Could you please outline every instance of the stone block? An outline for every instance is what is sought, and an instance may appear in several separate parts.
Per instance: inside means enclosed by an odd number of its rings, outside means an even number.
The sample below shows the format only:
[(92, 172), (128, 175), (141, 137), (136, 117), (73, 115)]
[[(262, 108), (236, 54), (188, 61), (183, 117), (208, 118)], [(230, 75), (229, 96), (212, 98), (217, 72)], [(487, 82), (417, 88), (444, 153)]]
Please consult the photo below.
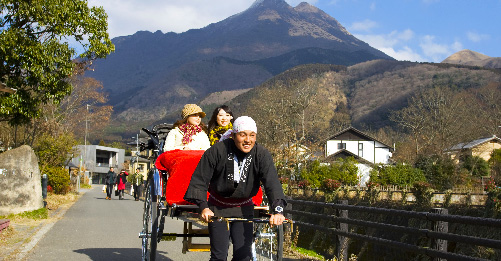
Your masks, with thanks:
[(41, 181), (41, 177), (39, 169), (37, 157), (31, 147), (24, 145), (21, 147), (0, 153), (0, 215), (16, 214), (22, 212), (35, 210), (44, 207), (42, 194)]

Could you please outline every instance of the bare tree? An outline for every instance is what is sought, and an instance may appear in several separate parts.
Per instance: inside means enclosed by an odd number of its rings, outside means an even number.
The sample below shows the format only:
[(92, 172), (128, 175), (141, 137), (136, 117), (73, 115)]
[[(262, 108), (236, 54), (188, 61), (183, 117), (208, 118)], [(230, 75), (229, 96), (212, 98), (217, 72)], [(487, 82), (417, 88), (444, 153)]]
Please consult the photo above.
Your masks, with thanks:
[(465, 114), (466, 108), (464, 98), (446, 87), (437, 87), (421, 91), (411, 98), (408, 106), (401, 110), (392, 113), (390, 119), (400, 124), (400, 125), (411, 132), (415, 145), (415, 154), (425, 153), (428, 154), (441, 154), (446, 149), (458, 142), (462, 141), (470, 134), (463, 131), (464, 118), (469, 116)]

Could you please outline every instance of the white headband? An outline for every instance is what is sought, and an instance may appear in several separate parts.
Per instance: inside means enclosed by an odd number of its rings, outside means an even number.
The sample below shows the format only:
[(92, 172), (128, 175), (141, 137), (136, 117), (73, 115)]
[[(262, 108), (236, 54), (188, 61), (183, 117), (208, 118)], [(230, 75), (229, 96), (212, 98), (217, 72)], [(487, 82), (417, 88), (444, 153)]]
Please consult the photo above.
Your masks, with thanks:
[(239, 132), (248, 130), (257, 133), (257, 127), (255, 122), (251, 117), (247, 116), (241, 116), (236, 119), (233, 124), (233, 129), (227, 131), (221, 136), (220, 141), (222, 141), (229, 138), (233, 133), (237, 133)]

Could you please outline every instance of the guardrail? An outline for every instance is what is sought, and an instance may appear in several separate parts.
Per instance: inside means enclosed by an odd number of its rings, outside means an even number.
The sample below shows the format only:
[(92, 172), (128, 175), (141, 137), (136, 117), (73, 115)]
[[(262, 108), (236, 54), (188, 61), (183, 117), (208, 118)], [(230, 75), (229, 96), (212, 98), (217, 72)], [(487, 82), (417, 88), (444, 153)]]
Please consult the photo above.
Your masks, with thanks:
[[(428, 256), (435, 260), (487, 260), (480, 258), (454, 253), (447, 251), (448, 241), (497, 249), (501, 249), (501, 240), (448, 233), (449, 223), (454, 223), (478, 226), (482, 229), (497, 229), (501, 236), (501, 219), (482, 218), (456, 215), (448, 215), (448, 210), (443, 208), (435, 208), (427, 212), (419, 212), (391, 209), (349, 205), (347, 200), (342, 200), (337, 203), (329, 203), (299, 200), (288, 200), (287, 202), (292, 205), (287, 207), (285, 213), (292, 216), (296, 226), (308, 227), (316, 230), (325, 231), (335, 235), (336, 255), (338, 260), (348, 260), (349, 238), (394, 248), (404, 251)], [(423, 220), (430, 224), (431, 229), (418, 228), (378, 222), (349, 218), (349, 211), (363, 212), (373, 214), (378, 214)], [(350, 232), (350, 226), (360, 227), (415, 235), (419, 237), (424, 237), (430, 244), (425, 246), (397, 241), (368, 235), (360, 233)], [(335, 214), (329, 215), (298, 210), (298, 206), (331, 208)], [(333, 227), (301, 221), (305, 216), (310, 220), (314, 219), (333, 222)], [(384, 260), (376, 258), (373, 260)]]

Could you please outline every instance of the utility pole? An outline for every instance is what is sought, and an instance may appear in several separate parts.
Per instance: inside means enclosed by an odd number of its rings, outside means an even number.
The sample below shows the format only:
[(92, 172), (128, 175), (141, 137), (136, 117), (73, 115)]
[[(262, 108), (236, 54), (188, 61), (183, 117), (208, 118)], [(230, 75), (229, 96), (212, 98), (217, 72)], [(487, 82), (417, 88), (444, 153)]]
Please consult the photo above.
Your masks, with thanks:
[(139, 149), (139, 145), (138, 138), (139, 134), (136, 134), (136, 161), (138, 167), (140, 165), (138, 165)]
[[(135, 158), (136, 156), (135, 164), (133, 166), (133, 170), (135, 173), (135, 171), (138, 167), (139, 166), (138, 162), (139, 152), (139, 143), (138, 138), (139, 134), (136, 134), (136, 138), (135, 136), (136, 141), (136, 145)], [(133, 136), (132, 138), (134, 138)]]
[[(88, 122), (89, 104), (86, 104), (87, 114), (86, 112), (85, 121), (85, 126), (84, 145), (84, 155), (83, 160), (81, 157), (81, 166), (79, 174), (77, 178), (77, 192), (79, 192), (80, 188), (80, 179), (82, 175), (82, 173), (86, 167), (85, 160), (86, 160), (87, 142), (87, 136)], [(83, 164), (83, 168), (82, 166)]]

